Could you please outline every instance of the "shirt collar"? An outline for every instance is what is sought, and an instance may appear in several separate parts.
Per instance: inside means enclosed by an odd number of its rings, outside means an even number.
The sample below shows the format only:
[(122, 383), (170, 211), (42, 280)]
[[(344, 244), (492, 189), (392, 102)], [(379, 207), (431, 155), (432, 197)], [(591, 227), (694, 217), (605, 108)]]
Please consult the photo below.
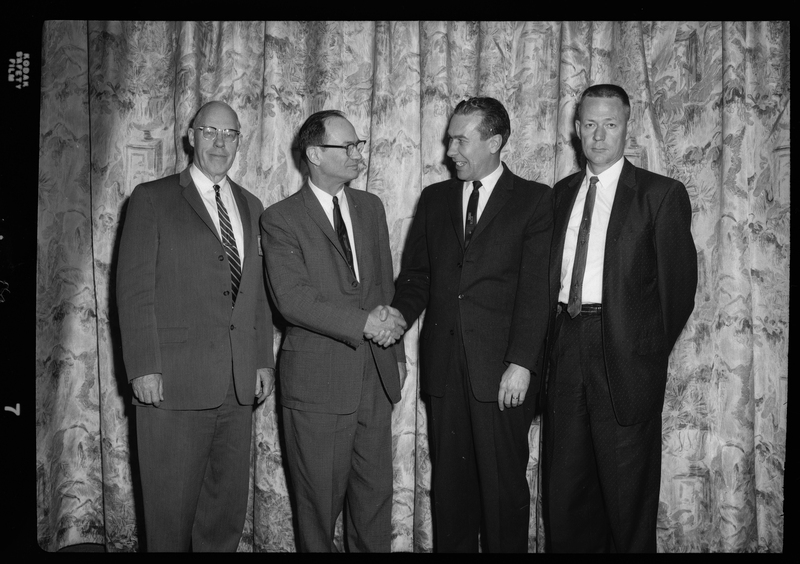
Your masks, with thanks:
[(622, 157), (607, 169), (601, 173), (596, 175), (592, 173), (587, 163), (586, 172), (587, 183), (592, 176), (597, 176), (601, 185), (606, 187), (616, 185), (619, 179), (625, 161), (624, 157)]
[[(486, 188), (487, 191), (491, 191), (499, 179), (503, 172), (503, 166), (501, 162), (495, 170), (484, 178), (479, 179), (483, 188)], [(469, 187), (471, 190), (472, 181), (465, 181), (463, 186), (465, 190)]]
[[(215, 193), (213, 188), (214, 184), (193, 162), (190, 168), (190, 173), (193, 181), (198, 190), (202, 193)], [(227, 175), (219, 182), (219, 184), (221, 191), (225, 190), (228, 183)]]
[[(308, 184), (312, 191), (320, 201), (322, 203), (324, 202), (332, 206), (332, 198), (334, 197), (316, 186), (309, 177)], [(336, 196), (340, 205), (346, 205), (346, 199), (343, 185), (342, 188), (333, 196)]]

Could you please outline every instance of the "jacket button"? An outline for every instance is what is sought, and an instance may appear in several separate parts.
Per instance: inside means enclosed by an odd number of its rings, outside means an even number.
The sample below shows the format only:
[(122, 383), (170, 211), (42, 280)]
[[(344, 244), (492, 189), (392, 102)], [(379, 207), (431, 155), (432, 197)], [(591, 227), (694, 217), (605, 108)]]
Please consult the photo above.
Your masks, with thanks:
[(452, 328), (449, 332), (451, 336), (454, 335), (454, 331)]
[(458, 297), (459, 300), (464, 299), (464, 295), (463, 294), (459, 294)]
[(218, 258), (219, 261), (223, 261), (224, 259), (223, 255), (219, 255)]
[(458, 268), (462, 268), (462, 264), (460, 261), (457, 265)]
[(358, 286), (358, 282), (357, 281), (353, 281), (351, 284), (351, 287), (356, 288)]
[(226, 291), (223, 292), (224, 297), (225, 296), (229, 296), (230, 292), (226, 290)]
[(232, 324), (230, 327), (231, 330), (234, 330), (235, 328), (234, 324), (233, 326)]

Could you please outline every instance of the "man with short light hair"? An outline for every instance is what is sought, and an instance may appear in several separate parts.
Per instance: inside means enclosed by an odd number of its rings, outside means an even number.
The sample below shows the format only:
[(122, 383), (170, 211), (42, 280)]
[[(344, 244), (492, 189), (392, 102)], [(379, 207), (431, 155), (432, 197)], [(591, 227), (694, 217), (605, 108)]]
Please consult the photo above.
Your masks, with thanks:
[(627, 127), (631, 112), (628, 94), (616, 84), (598, 84), (585, 89), (576, 114), (575, 128), (587, 161), (584, 169), (559, 181), (554, 188), (555, 227), (551, 252), (550, 285), (553, 314), (549, 337), (549, 364), (546, 407), (544, 415), (543, 493), (547, 551), (554, 552), (655, 552), (661, 461), (661, 420), (669, 355), (693, 309), (697, 278), (697, 256), (691, 232), (692, 207), (684, 184), (635, 166), (625, 158)]

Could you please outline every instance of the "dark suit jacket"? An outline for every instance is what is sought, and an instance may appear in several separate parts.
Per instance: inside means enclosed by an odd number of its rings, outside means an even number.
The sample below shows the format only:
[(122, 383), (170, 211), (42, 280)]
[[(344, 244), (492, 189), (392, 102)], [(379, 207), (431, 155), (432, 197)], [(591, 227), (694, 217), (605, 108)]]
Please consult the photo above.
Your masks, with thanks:
[[(602, 326), (605, 361), (612, 402), (618, 422), (622, 425), (630, 425), (658, 416), (662, 411), (669, 355), (693, 309), (697, 280), (697, 256), (691, 232), (691, 205), (685, 186), (677, 181), (634, 166), (625, 159), (609, 219), (605, 249), (602, 286)], [(565, 234), (573, 204), (585, 174), (584, 170), (563, 179), (554, 186), (555, 226), (551, 256), (551, 303), (557, 302)]]
[(422, 192), (405, 247), (393, 305), (399, 309), (410, 325), (427, 308), (420, 338), (421, 387), (424, 392), (437, 397), (443, 396), (452, 352), (459, 342), (455, 335), (459, 320), (473, 392), (479, 401), (496, 401), (501, 378), (509, 363), (515, 363), (531, 370), (529, 393), (538, 393), (548, 316), (548, 266), (552, 229), (551, 190), (545, 185), (523, 179), (513, 174), (504, 164), (504, 169), (481, 215), (468, 248), (464, 248), (464, 223), (462, 207), (463, 180), (453, 179), (428, 186)]
[(258, 245), (258, 218), (263, 208), (258, 198), (231, 181), (230, 185), (241, 216), (245, 247), (240, 288), (235, 307), (231, 308), (229, 263), (218, 234), (187, 169), (183, 172), (137, 186), (130, 197), (120, 245), (117, 279), (117, 296), (124, 362), (129, 380), (150, 373), (162, 373), (164, 394), (160, 409), (195, 410), (220, 406), (225, 398), (232, 369), (239, 404), (248, 405), (254, 402), (256, 369), (274, 367), (272, 323), (265, 288), (263, 262)]
[(406, 361), (401, 343), (385, 349), (364, 339), (363, 332), (369, 312), (377, 306), (390, 303), (394, 292), (392, 262), (385, 212), (381, 201), (376, 195), (345, 187), (352, 222), (355, 247), (361, 281), (357, 281), (348, 267), (338, 238), (319, 201), (306, 183), (298, 192), (267, 208), (261, 217), (262, 244), (266, 258), (269, 290), (278, 309), (289, 324), (279, 359), (279, 379), (282, 405), (294, 409), (324, 413), (353, 413), (358, 406), (365, 360), (373, 356), (388, 398), (394, 403), (400, 400), (400, 385), (397, 363)]

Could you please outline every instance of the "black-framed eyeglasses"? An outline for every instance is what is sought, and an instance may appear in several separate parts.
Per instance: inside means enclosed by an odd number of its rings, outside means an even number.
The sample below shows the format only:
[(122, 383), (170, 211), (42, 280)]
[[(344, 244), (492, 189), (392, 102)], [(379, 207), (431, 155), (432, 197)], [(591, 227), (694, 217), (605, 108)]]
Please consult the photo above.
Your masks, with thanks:
[(212, 126), (200, 125), (194, 127), (194, 129), (199, 130), (202, 134), (203, 138), (207, 140), (215, 140), (220, 133), (225, 142), (232, 142), (238, 139), (240, 131), (233, 129), (219, 129)]
[(356, 153), (360, 154), (364, 147), (366, 142), (365, 140), (359, 140), (354, 143), (348, 143), (344, 145), (338, 145), (320, 144), (315, 146), (327, 148), (340, 148), (345, 149), (348, 156), (353, 158), (356, 154)]

